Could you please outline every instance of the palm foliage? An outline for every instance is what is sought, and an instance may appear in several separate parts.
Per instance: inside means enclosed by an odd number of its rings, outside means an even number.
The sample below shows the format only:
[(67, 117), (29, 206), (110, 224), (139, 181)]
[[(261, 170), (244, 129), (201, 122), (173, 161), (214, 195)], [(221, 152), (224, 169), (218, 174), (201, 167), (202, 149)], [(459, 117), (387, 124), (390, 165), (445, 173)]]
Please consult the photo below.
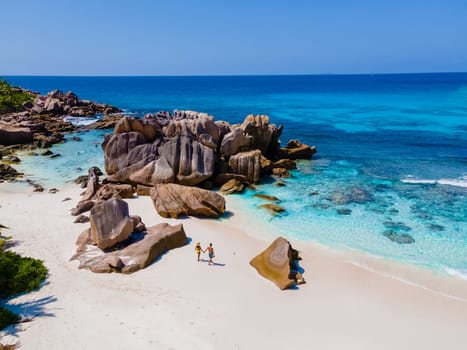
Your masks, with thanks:
[(19, 88), (11, 86), (7, 81), (0, 79), (0, 114), (3, 113), (14, 112), (23, 110), (23, 104), (28, 101), (32, 102), (36, 96), (28, 91), (23, 90)]

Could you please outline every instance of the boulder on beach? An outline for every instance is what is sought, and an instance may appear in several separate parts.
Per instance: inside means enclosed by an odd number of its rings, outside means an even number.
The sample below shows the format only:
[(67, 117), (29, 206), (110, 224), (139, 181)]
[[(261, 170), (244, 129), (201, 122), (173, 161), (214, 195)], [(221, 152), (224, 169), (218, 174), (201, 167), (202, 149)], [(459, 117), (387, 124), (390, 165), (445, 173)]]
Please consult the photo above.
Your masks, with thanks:
[(33, 133), (30, 128), (26, 127), (20, 127), (8, 124), (0, 121), (0, 144), (6, 146), (10, 145), (23, 144), (28, 143), (33, 141)]
[(128, 204), (123, 200), (113, 198), (96, 205), (92, 208), (90, 213), (91, 231), (91, 235), (93, 240), (102, 250), (113, 246), (127, 239), (134, 229), (134, 224), (129, 215)]
[(123, 273), (131, 273), (147, 266), (164, 253), (169, 250), (184, 246), (187, 242), (187, 238), (182, 224), (172, 226), (166, 223), (162, 223), (148, 228), (147, 231), (142, 240), (132, 244), (123, 249), (120, 253), (121, 258), (124, 263), (122, 270)]
[(297, 275), (296, 266), (296, 260), (300, 259), (296, 250), (291, 247), (290, 242), (280, 236), (265, 250), (250, 261), (250, 265), (254, 267), (260, 275), (270, 280), (278, 286), (282, 290), (290, 288), (296, 284)]
[(161, 216), (166, 217), (178, 218), (181, 215), (186, 215), (206, 217), (219, 217), (225, 212), (225, 201), (224, 197), (217, 193), (212, 191), (193, 187), (184, 186), (176, 184), (157, 184), (151, 191), (151, 196), (156, 210)]
[(135, 234), (127, 241), (127, 245), (122, 249), (110, 252), (106, 252), (98, 247), (93, 245), (91, 234), (89, 229), (82, 232), (76, 241), (77, 249), (77, 253), (69, 260), (79, 260), (79, 269), (88, 269), (96, 273), (108, 273), (112, 272), (131, 273), (144, 268), (150, 264), (160, 256), (169, 250), (184, 246), (187, 242), (187, 237), (182, 224), (172, 226), (166, 223), (162, 223), (148, 228), (146, 232)]
[(219, 193), (226, 195), (231, 194), (235, 192), (239, 192), (239, 193), (243, 192), (245, 187), (244, 183), (236, 179), (230, 179), (230, 180), (223, 184), (221, 188), (219, 189)]

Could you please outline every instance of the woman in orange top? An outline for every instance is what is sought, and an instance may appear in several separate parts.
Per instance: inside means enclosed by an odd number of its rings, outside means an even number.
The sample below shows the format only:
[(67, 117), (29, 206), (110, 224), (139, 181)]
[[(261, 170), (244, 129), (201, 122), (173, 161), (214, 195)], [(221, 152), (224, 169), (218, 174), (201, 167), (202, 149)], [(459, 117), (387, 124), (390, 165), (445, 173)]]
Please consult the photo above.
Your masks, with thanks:
[(199, 263), (200, 259), (200, 255), (202, 250), (200, 243), (201, 242), (198, 242), (195, 247), (195, 252), (197, 255), (197, 260)]

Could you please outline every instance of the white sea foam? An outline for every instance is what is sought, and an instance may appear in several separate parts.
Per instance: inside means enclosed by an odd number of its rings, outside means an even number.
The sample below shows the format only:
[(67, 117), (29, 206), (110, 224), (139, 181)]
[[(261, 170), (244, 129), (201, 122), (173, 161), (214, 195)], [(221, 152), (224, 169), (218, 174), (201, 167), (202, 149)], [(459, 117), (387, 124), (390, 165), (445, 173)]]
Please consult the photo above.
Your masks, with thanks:
[(467, 280), (467, 270), (460, 270), (447, 267), (446, 266), (445, 270), (448, 274), (462, 279)]
[(99, 118), (79, 117), (67, 116), (62, 119), (65, 121), (71, 122), (74, 126), (84, 126), (89, 125), (99, 120)]
[(424, 184), (436, 184), (454, 186), (467, 188), (467, 176), (463, 176), (462, 178), (454, 179), (421, 179), (410, 176), (408, 176), (400, 181), (404, 182), (402, 183)]

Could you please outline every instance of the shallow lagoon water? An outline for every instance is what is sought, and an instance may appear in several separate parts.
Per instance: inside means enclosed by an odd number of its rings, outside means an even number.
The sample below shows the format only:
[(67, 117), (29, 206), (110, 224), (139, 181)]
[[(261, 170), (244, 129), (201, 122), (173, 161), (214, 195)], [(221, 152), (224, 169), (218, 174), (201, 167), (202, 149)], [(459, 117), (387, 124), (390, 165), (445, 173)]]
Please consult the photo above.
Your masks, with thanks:
[[(44, 93), (55, 88), (75, 91), (80, 97), (113, 104), (132, 112), (141, 113), (176, 109), (190, 109), (208, 112), (216, 117), (234, 123), (241, 122), (247, 114), (269, 114), (273, 123), (285, 125), (282, 141), (296, 137), (307, 143), (316, 145), (319, 152), (312, 161), (301, 161), (284, 188), (268, 184), (259, 186), (259, 191), (277, 196), (287, 213), (273, 217), (258, 206), (262, 201), (249, 192), (241, 197), (245, 208), (261, 221), (293, 239), (318, 242), (334, 248), (352, 248), (376, 255), (442, 272), (464, 276), (467, 268), (467, 74), (417, 74), (412, 75), (227, 77), (9, 77), (9, 81)], [(53, 159), (37, 156), (24, 158), (21, 167), (38, 181), (52, 184), (71, 180), (84, 173), (89, 166), (104, 164), (100, 144), (105, 132), (93, 131), (80, 135), (82, 142), (70, 141), (52, 148), (62, 156)], [(398, 244), (387, 237), (410, 235), (416, 242), (408, 244)]]

